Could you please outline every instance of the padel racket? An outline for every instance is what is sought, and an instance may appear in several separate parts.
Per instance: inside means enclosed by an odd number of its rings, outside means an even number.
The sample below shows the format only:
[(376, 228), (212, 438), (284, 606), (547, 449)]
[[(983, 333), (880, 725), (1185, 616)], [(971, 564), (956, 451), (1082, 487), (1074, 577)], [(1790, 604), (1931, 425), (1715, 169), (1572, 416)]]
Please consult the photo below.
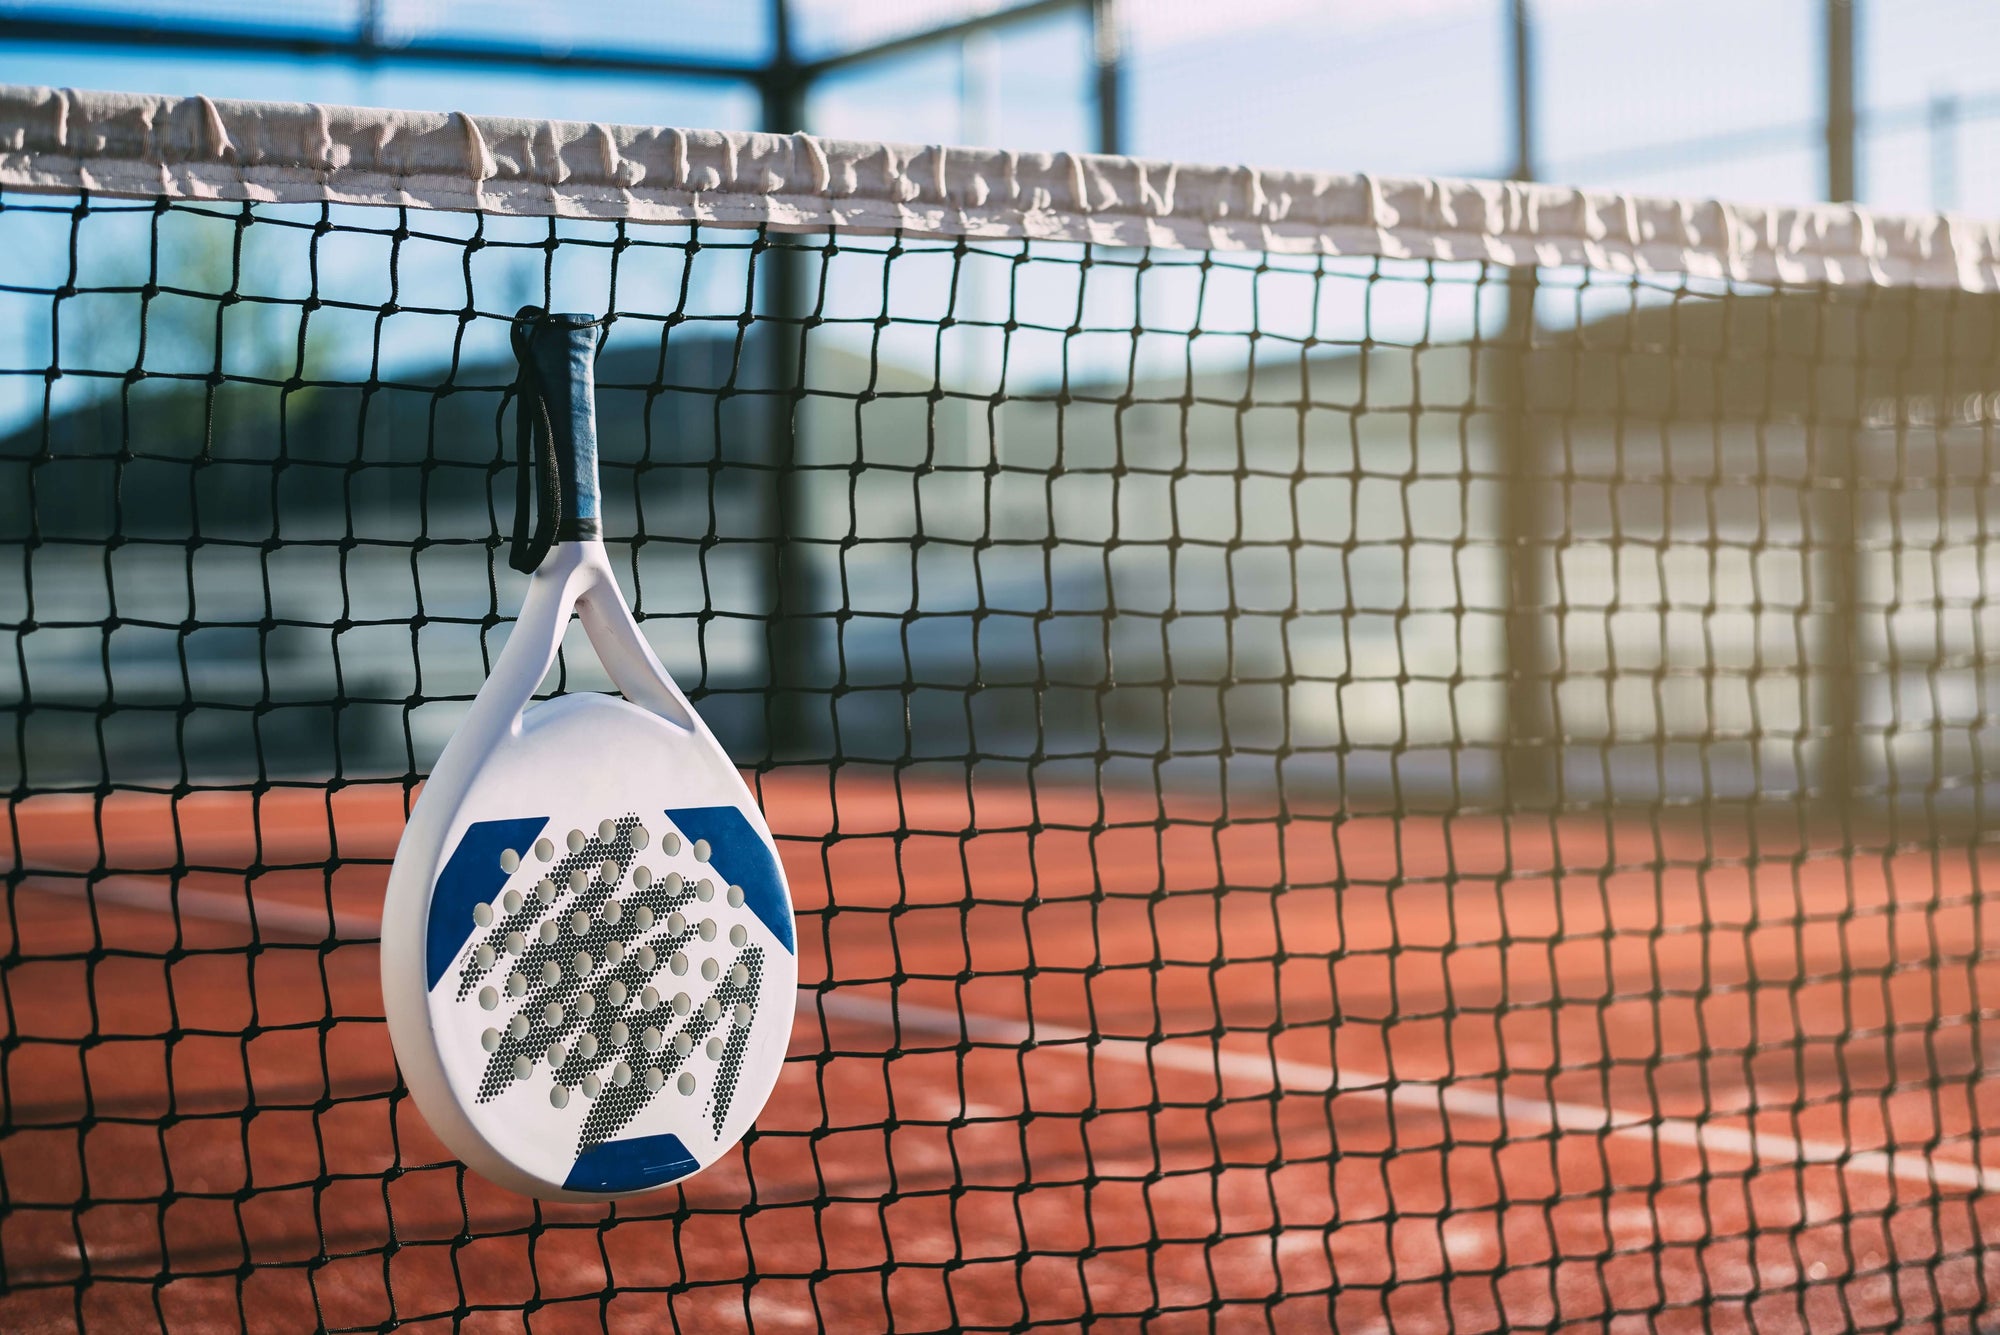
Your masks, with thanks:
[[(593, 378), (603, 320), (525, 310), (514, 321), (523, 486), (512, 563), (533, 573), (519, 617), (490, 675), (419, 795), (395, 857), (383, 909), (381, 965), (387, 1020), (402, 1074), (430, 1126), (461, 1160), (502, 1186), (548, 1199), (601, 1199), (663, 1186), (714, 1162), (738, 1141), (768, 1098), (787, 1050), (797, 985), (795, 930), (787, 885), (767, 825), (736, 769), (643, 639), (617, 586), (600, 539)], [(584, 692), (531, 702), (558, 651), (573, 610), (623, 698)], [(529, 453), (540, 493), (535, 535), (525, 529)]]

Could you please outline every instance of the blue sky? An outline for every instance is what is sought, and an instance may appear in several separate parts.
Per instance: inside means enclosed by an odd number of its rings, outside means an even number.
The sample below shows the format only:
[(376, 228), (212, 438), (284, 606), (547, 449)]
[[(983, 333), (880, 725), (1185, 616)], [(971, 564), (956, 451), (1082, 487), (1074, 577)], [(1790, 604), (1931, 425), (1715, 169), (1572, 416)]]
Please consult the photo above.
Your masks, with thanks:
[[(1144, 0), (1127, 0), (1129, 148), (1146, 156), (1383, 173), (1499, 174), (1507, 167), (1504, 7), (1500, 0)], [(1538, 0), (1538, 151), (1545, 178), (1658, 192), (1788, 201), (1813, 199), (1822, 187), (1816, 123), (1820, 93), (1819, 0)], [(0, 41), (7, 81), (737, 128), (756, 125), (757, 99), (742, 85), (625, 77), (549, 75), (145, 51), (120, 52)], [(810, 105), (811, 128), (824, 134), (1044, 148), (1090, 147), (1086, 34), (1081, 19), (1059, 17), (1008, 29), (981, 47), (951, 46), (858, 69), (822, 85)], [(2000, 147), (2000, 119), (1961, 123), (1942, 169), (1922, 109), (1940, 94), (1971, 101), (2000, 91), (2000, 8), (1973, 0), (1873, 0), (1861, 9), (1863, 104), (1886, 127), (1863, 141), (1863, 195), (1881, 208), (1928, 208), (1941, 184), (1955, 206), (2000, 211), (2000, 189), (1966, 168)], [(586, 28), (557, 34), (526, 0), (391, 0), (387, 31), (668, 50), (753, 60), (769, 43), (758, 6), (719, 0), (603, 4), (564, 10), (593, 16)], [(809, 54), (835, 50), (950, 19), (979, 6), (977, 0), (795, 0), (797, 37)], [(167, 9), (198, 18), (333, 27), (349, 22), (357, 0), (307, 0), (280, 10), (242, 0), (197, 0), (142, 7), (137, 0), (95, 0), (73, 8), (102, 14)], [(1729, 152), (1651, 152), (1684, 140), (1749, 134), (1751, 141)], [(0, 11), (50, 8), (0, 0)]]

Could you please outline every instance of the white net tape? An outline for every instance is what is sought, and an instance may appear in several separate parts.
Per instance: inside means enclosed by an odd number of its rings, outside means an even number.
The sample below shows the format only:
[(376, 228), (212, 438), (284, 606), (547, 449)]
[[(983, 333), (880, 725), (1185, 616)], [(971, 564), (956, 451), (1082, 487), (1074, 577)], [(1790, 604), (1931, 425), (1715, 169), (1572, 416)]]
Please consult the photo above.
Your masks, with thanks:
[(1751, 206), (1507, 182), (1412, 179), (1179, 164), (1112, 156), (849, 142), (811, 137), (94, 92), (0, 85), (0, 188), (140, 197), (377, 204), (496, 213), (941, 236), (1026, 238), (1132, 246), (1552, 265), (1750, 281), (2000, 290), (2000, 225), (1946, 216), (1886, 216), (1848, 205)]

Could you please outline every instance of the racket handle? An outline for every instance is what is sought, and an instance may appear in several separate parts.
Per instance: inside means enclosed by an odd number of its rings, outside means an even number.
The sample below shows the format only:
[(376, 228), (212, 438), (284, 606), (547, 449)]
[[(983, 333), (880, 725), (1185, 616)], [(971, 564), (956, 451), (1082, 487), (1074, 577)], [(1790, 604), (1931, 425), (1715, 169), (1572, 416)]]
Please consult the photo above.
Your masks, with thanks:
[(561, 499), (553, 538), (558, 542), (594, 539), (601, 535), (601, 512), (594, 388), (594, 361), (606, 328), (603, 318), (584, 314), (551, 313), (529, 320), (523, 355), (531, 359), (546, 417)]
[[(523, 371), (523, 410), (534, 430), (546, 439), (557, 482), (553, 542), (512, 563), (536, 574), (513, 637), (488, 683), (496, 698), (514, 701), (513, 712), (522, 708), (554, 659), (572, 605), (580, 616), (603, 665), (629, 701), (688, 731), (702, 731), (700, 720), (642, 636), (618, 588), (600, 541), (600, 502), (594, 394), (594, 362), (609, 317), (556, 313), (527, 307), (516, 316), (514, 338)], [(523, 627), (544, 626), (550, 634), (530, 648)], [(512, 658), (517, 639), (523, 645), (517, 669)], [(511, 684), (504, 690), (495, 685), (504, 678)]]

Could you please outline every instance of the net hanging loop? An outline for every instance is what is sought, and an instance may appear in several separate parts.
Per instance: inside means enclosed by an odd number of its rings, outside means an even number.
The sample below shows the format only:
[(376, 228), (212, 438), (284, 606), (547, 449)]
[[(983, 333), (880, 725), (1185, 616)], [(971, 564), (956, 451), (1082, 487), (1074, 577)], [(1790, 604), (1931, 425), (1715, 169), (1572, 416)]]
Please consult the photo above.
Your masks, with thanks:
[[(508, 562), (513, 569), (530, 574), (539, 568), (556, 541), (598, 536), (594, 517), (587, 523), (567, 514), (577, 498), (568, 493), (558, 455), (559, 438), (535, 344), (538, 333), (546, 329), (564, 334), (579, 330), (597, 330), (596, 345), (601, 347), (602, 333), (613, 316), (555, 315), (531, 304), (518, 310), (510, 327), (510, 340), (517, 363), (517, 375), (506, 396), (516, 401), (516, 506)], [(534, 510), (532, 533), (528, 516)]]

